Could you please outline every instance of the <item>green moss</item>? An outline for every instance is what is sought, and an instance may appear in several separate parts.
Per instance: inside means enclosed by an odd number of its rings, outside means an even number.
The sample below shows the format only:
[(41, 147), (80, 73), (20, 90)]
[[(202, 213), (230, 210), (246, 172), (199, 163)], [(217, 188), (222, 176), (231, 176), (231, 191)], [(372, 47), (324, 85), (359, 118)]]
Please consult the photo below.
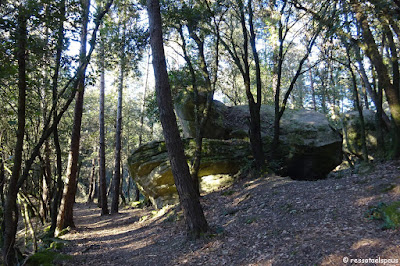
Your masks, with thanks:
[(381, 227), (383, 229), (396, 229), (400, 227), (400, 201), (396, 201), (389, 204), (381, 203), (380, 203), (376, 206), (374, 206), (370, 207), (367, 213), (367, 217), (370, 219), (377, 220), (381, 220), (384, 222)]
[(50, 266), (55, 265), (54, 262), (57, 261), (61, 261), (70, 260), (71, 256), (63, 254), (50, 250), (44, 250), (36, 253), (29, 258), (26, 265), (32, 265), (38, 266), (36, 265), (46, 266)]

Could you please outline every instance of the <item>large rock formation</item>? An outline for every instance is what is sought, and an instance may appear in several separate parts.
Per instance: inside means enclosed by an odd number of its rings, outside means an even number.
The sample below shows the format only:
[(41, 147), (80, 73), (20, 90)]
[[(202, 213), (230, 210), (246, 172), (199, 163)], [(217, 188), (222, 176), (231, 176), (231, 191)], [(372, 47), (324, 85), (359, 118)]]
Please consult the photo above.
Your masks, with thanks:
[[(276, 155), (274, 158), (280, 158), (271, 163), (270, 167), (282, 175), (288, 175), (294, 179), (307, 180), (313, 180), (323, 178), (338, 165), (342, 162), (342, 139), (340, 134), (330, 127), (329, 123), (324, 115), (313, 111), (305, 110), (293, 110), (287, 109), (284, 114), (281, 120), (281, 133), (280, 137), (281, 143)], [(206, 138), (219, 139), (246, 139), (248, 136), (248, 124), (250, 119), (248, 106), (235, 106), (229, 107), (218, 101), (214, 101), (212, 110), (204, 132)], [(183, 128), (185, 137), (194, 137), (195, 133), (195, 125), (193, 111), (194, 106), (189, 97), (185, 97), (179, 104), (176, 104), (176, 111)], [(262, 105), (260, 113), (261, 119), (261, 128), (264, 144), (264, 151), (268, 153), (273, 134), (274, 106)]]
[[(177, 203), (177, 193), (168, 158), (165, 142), (151, 142), (144, 145), (135, 150), (128, 160), (129, 170), (141, 192), (158, 208), (170, 203)], [(239, 171), (246, 158), (250, 153), (248, 142), (243, 140), (212, 140), (204, 139), (203, 146), (202, 158), (199, 175), (200, 179), (200, 188), (205, 192), (209, 192), (218, 188), (231, 184), (233, 181), (233, 175)], [(185, 139), (184, 142), (186, 155), (189, 159), (193, 157), (195, 144), (194, 139)]]
[[(331, 128), (325, 116), (316, 112), (305, 110), (286, 110), (281, 121), (281, 143), (274, 160), (269, 160), (269, 167), (280, 175), (287, 175), (295, 179), (306, 180), (313, 180), (323, 178), (342, 161), (342, 140), (340, 134)], [(209, 121), (206, 127), (202, 158), (199, 176), (201, 189), (209, 191), (233, 182), (233, 175), (252, 159), (252, 155), (247, 134), (249, 117), (248, 106), (239, 106), (229, 107), (215, 100)], [(152, 142), (142, 146), (135, 150), (128, 160), (130, 172), (144, 195), (149, 198), (156, 207), (161, 207), (167, 203), (177, 203), (177, 193), (170, 167), (165, 142)], [(175, 108), (182, 125), (185, 137), (189, 137), (184, 142), (186, 154), (190, 162), (194, 152), (194, 140), (189, 138), (194, 137), (195, 131), (193, 111), (194, 105), (190, 100), (184, 100)], [(261, 111), (262, 131), (264, 150), (268, 154), (273, 132), (274, 109), (270, 106), (263, 105)]]

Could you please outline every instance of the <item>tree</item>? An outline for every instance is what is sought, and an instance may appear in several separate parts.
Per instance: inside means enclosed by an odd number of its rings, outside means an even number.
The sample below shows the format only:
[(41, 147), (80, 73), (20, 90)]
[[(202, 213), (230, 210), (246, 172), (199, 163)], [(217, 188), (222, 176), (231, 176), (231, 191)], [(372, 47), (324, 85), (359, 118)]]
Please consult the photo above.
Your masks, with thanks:
[[(261, 136), (261, 127), (260, 112), (262, 96), (261, 87), (261, 76), (258, 55), (255, 44), (256, 40), (256, 36), (253, 23), (253, 10), (251, 1), (249, 1), (246, 14), (246, 8), (241, 0), (237, 0), (236, 7), (240, 25), (237, 25), (241, 30), (243, 37), (235, 43), (235, 39), (231, 38), (228, 40), (221, 38), (221, 42), (229, 54), (240, 71), (242, 76), (249, 107), (250, 117), (249, 133), (251, 146), (255, 162), (256, 169), (261, 170), (265, 163), (264, 155)], [(255, 99), (251, 89), (250, 61), (249, 52), (249, 40), (256, 68), (256, 99)], [(232, 37), (234, 29), (231, 24), (231, 37)], [(236, 49), (241, 46), (241, 55)], [(247, 23), (250, 28), (250, 38), (247, 27)]]
[(100, 42), (100, 51), (99, 55), (100, 67), (100, 93), (99, 102), (100, 100), (99, 106), (100, 110), (99, 111), (99, 203), (101, 210), (101, 215), (109, 215), (107, 200), (106, 170), (105, 161), (105, 134), (104, 111), (104, 105), (105, 83), (105, 68), (104, 41), (103, 37)]
[[(70, 148), (67, 167), (66, 180), (66, 184), (64, 188), (62, 200), (57, 219), (56, 235), (63, 229), (69, 226), (75, 227), (73, 216), (73, 207), (75, 200), (77, 176), (78, 172), (79, 149), (80, 143), (80, 135), (82, 119), (83, 105), (85, 85), (85, 71), (83, 71), (78, 78), (79, 79), (74, 112), (74, 120), (70, 144)], [(82, 0), (82, 21), (81, 38), (80, 59), (82, 64), (85, 59), (86, 53), (87, 32), (87, 28), (89, 20), (89, 12), (90, 0)]]
[(125, 28), (123, 25), (122, 34), (122, 41), (123, 45), (121, 45), (120, 64), (120, 73), (118, 89), (117, 115), (116, 122), (115, 147), (115, 166), (113, 180), (113, 189), (111, 209), (111, 214), (118, 213), (119, 199), (120, 195), (121, 173), (121, 141), (122, 119), (122, 97), (124, 84), (125, 66)]
[(28, 11), (23, 2), (18, 8), (18, 13), (16, 39), (17, 46), (15, 51), (18, 62), (18, 119), (17, 142), (15, 148), (13, 168), (9, 183), (7, 198), (4, 211), (4, 225), (3, 260), (6, 265), (15, 265), (17, 261), (16, 257), (16, 253), (14, 249), (15, 237), (17, 229), (19, 211), (16, 202), (18, 190), (17, 182), (19, 177), (22, 166), (23, 158), (22, 159), (25, 132), (26, 100), (27, 81), (26, 64), (27, 26), (27, 21), (29, 17)]
[[(278, 51), (275, 51), (274, 57), (276, 62), (275, 63), (274, 68), (275, 94), (274, 101), (275, 105), (274, 126), (274, 132), (271, 150), (274, 155), (275, 152), (279, 144), (280, 128), (280, 122), (285, 110), (290, 96), (298, 79), (302, 73), (302, 69), (309, 56), (322, 28), (322, 24), (316, 25), (312, 24), (311, 30), (312, 34), (306, 41), (306, 50), (298, 65), (295, 73), (290, 82), (290, 84), (284, 95), (282, 103), (280, 99), (282, 79), (282, 69), (284, 61), (290, 46), (293, 44), (293, 40), (289, 42), (286, 48), (284, 47), (286, 38), (291, 27), (293, 27), (294, 23), (289, 23), (291, 11), (285, 11), (287, 2), (285, 0), (280, 12), (280, 18), (278, 24), (278, 34), (279, 44)], [(323, 6), (319, 12), (323, 18), (328, 8)], [(288, 14), (285, 19), (284, 14), (286, 12), (290, 13)], [(313, 89), (313, 82), (311, 77), (312, 91)], [(288, 9), (292, 9), (291, 5)], [(311, 75), (311, 68), (310, 73)]]
[[(186, 64), (182, 70), (189, 69), (190, 83), (186, 85), (191, 88), (183, 88), (184, 90), (189, 89), (194, 103), (195, 145), (194, 153), (190, 165), (190, 171), (196, 190), (200, 196), (198, 175), (200, 167), (203, 140), (205, 127), (210, 115), (213, 103), (213, 98), (216, 88), (218, 74), (219, 60), (219, 44), (220, 40), (219, 29), (220, 19), (218, 20), (215, 10), (214, 11), (207, 0), (199, 2), (182, 2), (177, 6), (175, 2), (169, 4), (168, 9), (167, 18), (172, 27), (176, 29), (181, 40), (180, 44)], [(207, 58), (205, 48), (208, 44), (213, 51), (213, 58)], [(182, 87), (185, 82), (178, 78), (179, 87)], [(192, 55), (192, 49), (196, 50), (195, 55)], [(189, 43), (194, 40), (195, 46)], [(211, 35), (211, 31), (215, 32), (215, 36)]]
[[(14, 166), (16, 170), (11, 176), (9, 189), (7, 193), (7, 200), (4, 213), (4, 239), (3, 254), (5, 263), (15, 262), (14, 249), (16, 224), (18, 223), (18, 215), (16, 207), (17, 195), (23, 185), (29, 176), (36, 159), (39, 155), (41, 151), (41, 147), (52, 134), (63, 116), (68, 109), (75, 96), (78, 84), (77, 78), (87, 66), (94, 49), (94, 44), (96, 39), (96, 35), (100, 22), (112, 3), (112, 0), (110, 0), (102, 11), (98, 13), (95, 19), (95, 25), (90, 43), (91, 47), (82, 64), (77, 67), (75, 74), (68, 76), (57, 98), (58, 102), (54, 102), (48, 113), (43, 125), (36, 128), (38, 129), (35, 133), (35, 138), (31, 138), (25, 131), (26, 143), (27, 148), (24, 147), (25, 154), (22, 158), (27, 158), (24, 163), (17, 160), (23, 156), (18, 155), (21, 148), (21, 141), (24, 137), (19, 135), (17, 137), (20, 141), (15, 147), (17, 152), (15, 158), (17, 162)], [(18, 18), (16, 22), (12, 20), (14, 13), (10, 13), (9, 19), (10, 25), (16, 25), (15, 32), (11, 29), (16, 39), (16, 44), (21, 44), (22, 39), (25, 39), (25, 50), (26, 45), (32, 45), (33, 42), (26, 42), (27, 38), (32, 36), (26, 34), (27, 30), (26, 26), (34, 27), (36, 25), (31, 21), (40, 22), (37, 18), (44, 18), (40, 12), (47, 9), (40, 8), (41, 2), (38, 3), (29, 1), (20, 5), (18, 3), (16, 10), (11, 8), (12, 12), (16, 11)], [(22, 57), (20, 53), (20, 56), (16, 55), (17, 61), (21, 63), (21, 67), (19, 67), (19, 74), (17, 78), (18, 84), (27, 84), (26, 74), (21, 73), (23, 72), (27, 73), (26, 69), (22, 71), (23, 65), (27, 66), (26, 62), (22, 63)], [(25, 93), (14, 98), (23, 103), (25, 97)], [(31, 76), (34, 77), (28, 81), (35, 85), (34, 79), (37, 76)], [(38, 49), (35, 50), (31, 49), (33, 58)], [(63, 103), (59, 105), (58, 112), (56, 112), (56, 107), (60, 102)], [(24, 62), (28, 59), (24, 51)], [(25, 24), (25, 30), (21, 30), (21, 26)], [(21, 37), (22, 31), (27, 36)], [(20, 120), (18, 127), (21, 127), (22, 120)], [(17, 47), (16, 51), (23, 51)], [(29, 119), (28, 122), (32, 123), (32, 119)], [(1, 23), (6, 22), (1, 19)], [(56, 50), (61, 53), (60, 49)], [(31, 18), (35, 16), (35, 19)]]
[(192, 181), (183, 148), (183, 144), (180, 137), (175, 115), (173, 110), (172, 99), (166, 67), (162, 33), (162, 25), (159, 0), (147, 0), (147, 6), (149, 18), (150, 41), (153, 57), (153, 65), (156, 85), (157, 101), (160, 113), (160, 119), (162, 124), (164, 136), (171, 165), (172, 171), (186, 222), (188, 234), (194, 237), (198, 237), (208, 230), (208, 225), (203, 213), (203, 211)]

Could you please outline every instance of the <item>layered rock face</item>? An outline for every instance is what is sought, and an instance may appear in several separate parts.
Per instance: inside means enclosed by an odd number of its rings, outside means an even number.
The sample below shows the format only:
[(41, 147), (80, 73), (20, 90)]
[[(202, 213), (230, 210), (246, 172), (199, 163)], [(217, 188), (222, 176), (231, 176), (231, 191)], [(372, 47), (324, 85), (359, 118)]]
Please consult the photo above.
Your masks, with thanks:
[[(303, 110), (286, 110), (281, 121), (281, 132), (279, 149), (267, 166), (279, 174), (301, 180), (313, 180), (325, 178), (327, 174), (342, 162), (342, 139), (340, 134), (331, 128), (324, 115), (313, 111)], [(203, 151), (199, 175), (201, 188), (205, 190), (212, 190), (231, 183), (235, 174), (246, 164), (253, 159), (249, 143), (248, 134), (249, 113), (248, 106), (237, 106), (229, 107), (215, 100), (204, 132)], [(128, 161), (130, 173), (144, 195), (148, 197), (156, 207), (177, 202), (177, 195), (166, 149), (164, 142), (152, 142), (142, 146), (132, 153)], [(176, 105), (176, 110), (183, 129), (184, 136), (188, 139), (184, 139), (185, 151), (189, 162), (193, 156), (195, 144), (192, 138), (195, 136), (194, 105), (187, 96), (181, 103)], [(261, 109), (262, 133), (265, 154), (269, 154), (270, 145), (273, 135), (274, 107), (263, 105)]]
[[(150, 142), (140, 147), (132, 153), (128, 160), (129, 170), (140, 190), (151, 201), (153, 205), (159, 208), (167, 204), (177, 203), (178, 197), (168, 158), (165, 142), (159, 142)], [(204, 192), (210, 192), (216, 189), (230, 185), (233, 181), (233, 175), (239, 171), (246, 158), (250, 153), (249, 147), (247, 142), (243, 140), (213, 140), (205, 139), (203, 142), (202, 159), (199, 173), (200, 189)], [(193, 139), (184, 139), (185, 153), (189, 160), (194, 155), (195, 143)]]

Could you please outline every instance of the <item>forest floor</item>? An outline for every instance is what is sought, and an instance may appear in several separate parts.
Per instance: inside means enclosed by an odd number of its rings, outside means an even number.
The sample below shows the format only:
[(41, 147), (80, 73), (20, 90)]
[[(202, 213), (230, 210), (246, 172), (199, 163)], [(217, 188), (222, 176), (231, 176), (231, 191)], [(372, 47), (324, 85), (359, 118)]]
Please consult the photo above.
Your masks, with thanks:
[(343, 261), (354, 259), (399, 259), (398, 263), (392, 265), (400, 265), (400, 230), (384, 230), (380, 228), (382, 221), (367, 219), (368, 207), (383, 202), (389, 203), (400, 200), (400, 161), (391, 161), (352, 171), (339, 172), (324, 180), (314, 181), (296, 181), (283, 177), (271, 176), (254, 179), (243, 179), (227, 189), (209, 194), (201, 198), (205, 214), (213, 233), (208, 234), (198, 240), (187, 240), (181, 212), (171, 209), (162, 210), (123, 208), (118, 215), (100, 216), (100, 210), (94, 205), (76, 204), (75, 213), (76, 228), (62, 238), (70, 241), (60, 252), (71, 255), (71, 260), (57, 263), (61, 265), (303, 265), (344, 265)]

